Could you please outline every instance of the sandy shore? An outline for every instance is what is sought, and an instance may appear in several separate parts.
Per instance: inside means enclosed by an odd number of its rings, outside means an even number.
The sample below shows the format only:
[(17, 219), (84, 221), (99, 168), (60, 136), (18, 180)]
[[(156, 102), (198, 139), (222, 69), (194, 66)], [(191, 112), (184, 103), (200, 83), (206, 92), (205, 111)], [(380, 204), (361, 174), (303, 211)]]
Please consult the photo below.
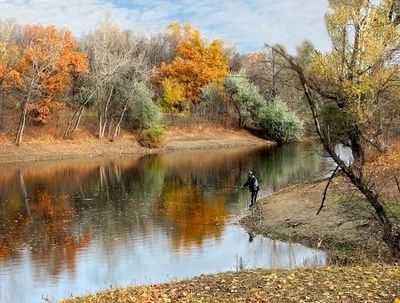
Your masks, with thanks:
[(133, 155), (151, 153), (167, 152), (179, 150), (192, 150), (207, 149), (226, 148), (248, 146), (261, 146), (272, 145), (273, 143), (256, 137), (243, 130), (237, 130), (218, 128), (206, 129), (198, 128), (190, 131), (173, 129), (166, 132), (163, 144), (158, 148), (152, 149), (141, 147), (138, 143), (134, 134), (127, 134), (113, 142), (106, 140), (99, 140), (95, 138), (77, 138), (73, 140), (51, 139), (29, 139), (20, 146), (15, 146), (8, 140), (0, 140), (0, 163), (49, 160), (60, 159), (97, 157), (117, 155)]

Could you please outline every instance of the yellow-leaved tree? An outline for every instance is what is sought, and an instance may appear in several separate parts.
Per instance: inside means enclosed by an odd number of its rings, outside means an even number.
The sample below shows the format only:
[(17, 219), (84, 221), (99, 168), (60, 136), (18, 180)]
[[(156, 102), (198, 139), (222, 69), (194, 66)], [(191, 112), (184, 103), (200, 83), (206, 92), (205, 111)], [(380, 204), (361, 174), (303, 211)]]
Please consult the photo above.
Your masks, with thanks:
[[(396, 135), (399, 126), (400, 102), (400, 55), (399, 0), (383, 0), (379, 1), (361, 0), (329, 0), (330, 10), (326, 17), (327, 29), (332, 42), (332, 51), (325, 53), (321, 53), (304, 44), (298, 57), (291, 56), (280, 46), (274, 48), (287, 62), (296, 73), (312, 115), (317, 132), (326, 150), (344, 174), (361, 193), (369, 204), (369, 210), (373, 215), (370, 221), (390, 250), (394, 257), (400, 258), (400, 218), (391, 211), (374, 182), (374, 172), (367, 170), (370, 152), (385, 151), (388, 147), (390, 142)], [(353, 161), (344, 161), (335, 147), (339, 142), (351, 150)]]
[(179, 110), (183, 110), (186, 103), (185, 93), (185, 89), (182, 84), (173, 78), (166, 78), (161, 81), (161, 87), (163, 94), (162, 102), (162, 106), (169, 111)]
[(200, 101), (201, 88), (210, 83), (221, 84), (224, 78), (228, 73), (228, 59), (225, 54), (221, 40), (215, 40), (210, 43), (205, 42), (198, 30), (193, 29), (191, 25), (182, 25), (175, 23), (169, 26), (169, 30), (179, 41), (176, 48), (176, 57), (170, 64), (163, 63), (158, 70), (158, 81), (163, 91), (163, 102), (170, 109), (178, 107), (181, 108), (187, 106), (191, 103), (196, 103)]

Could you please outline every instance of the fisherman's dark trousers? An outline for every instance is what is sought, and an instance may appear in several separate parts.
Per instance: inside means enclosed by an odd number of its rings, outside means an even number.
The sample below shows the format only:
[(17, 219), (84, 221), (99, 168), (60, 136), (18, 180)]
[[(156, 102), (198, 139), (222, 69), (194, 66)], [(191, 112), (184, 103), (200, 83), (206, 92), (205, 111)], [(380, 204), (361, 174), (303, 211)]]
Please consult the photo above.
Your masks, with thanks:
[(250, 207), (253, 206), (255, 206), (258, 192), (258, 190), (254, 191), (251, 191), (251, 198)]

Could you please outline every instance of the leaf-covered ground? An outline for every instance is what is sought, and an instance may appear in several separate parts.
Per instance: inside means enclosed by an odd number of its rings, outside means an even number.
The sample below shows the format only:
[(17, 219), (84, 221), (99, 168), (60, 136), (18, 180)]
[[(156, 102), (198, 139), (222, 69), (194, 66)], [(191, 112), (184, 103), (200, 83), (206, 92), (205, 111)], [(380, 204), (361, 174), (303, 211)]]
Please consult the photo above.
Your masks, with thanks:
[(365, 267), (327, 267), (320, 269), (280, 270), (273, 271), (253, 270), (231, 273), (224, 273), (206, 276), (201, 276), (193, 279), (177, 282), (149, 286), (114, 289), (96, 295), (68, 300), (63, 303), (90, 303), (105, 302), (109, 303), (148, 302), (277, 302), (390, 302), (399, 302), (400, 294), (400, 266), (382, 266), (374, 265)]

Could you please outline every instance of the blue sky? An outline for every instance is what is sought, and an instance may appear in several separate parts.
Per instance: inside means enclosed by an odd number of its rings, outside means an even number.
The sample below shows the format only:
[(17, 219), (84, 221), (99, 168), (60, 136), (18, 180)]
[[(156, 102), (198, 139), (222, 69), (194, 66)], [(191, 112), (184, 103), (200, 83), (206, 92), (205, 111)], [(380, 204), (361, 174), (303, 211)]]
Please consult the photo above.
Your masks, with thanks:
[(53, 24), (71, 29), (77, 37), (96, 28), (103, 15), (109, 14), (114, 22), (137, 33), (148, 35), (164, 30), (169, 23), (173, 22), (190, 23), (197, 28), (209, 39), (220, 38), (229, 46), (235, 46), (241, 52), (259, 51), (265, 43), (271, 44), (280, 43), (285, 45), (292, 53), (298, 44), (305, 40), (311, 41), (318, 50), (325, 51), (331, 47), (324, 25), (324, 15), (327, 9), (327, 0), (197, 0), (100, 0), (0, 0), (0, 18), (15, 18), (21, 23), (32, 23)]

